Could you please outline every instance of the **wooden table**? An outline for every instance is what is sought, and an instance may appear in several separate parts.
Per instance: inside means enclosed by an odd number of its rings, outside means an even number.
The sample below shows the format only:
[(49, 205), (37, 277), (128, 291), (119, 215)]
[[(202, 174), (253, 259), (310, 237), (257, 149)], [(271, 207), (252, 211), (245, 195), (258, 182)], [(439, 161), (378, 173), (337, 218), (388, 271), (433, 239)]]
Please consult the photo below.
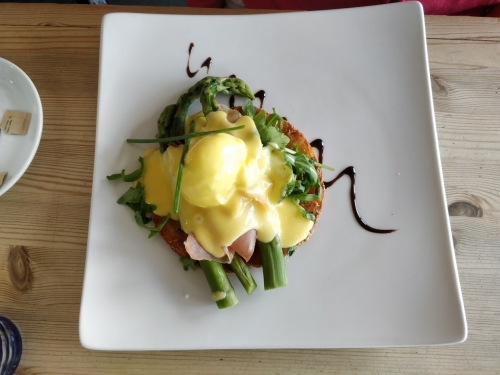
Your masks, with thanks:
[(463, 344), (455, 346), (358, 350), (284, 350), (168, 352), (125, 353), (87, 351), (79, 345), (78, 323), (86, 247), (92, 179), (97, 97), (100, 24), (102, 15), (109, 12), (124, 11), (159, 13), (236, 13), (232, 11), (152, 7), (127, 7), (39, 4), (0, 4), (0, 56), (17, 64), (32, 78), (40, 93), (44, 109), (44, 131), (37, 155), (26, 173), (12, 189), (0, 198), (0, 313), (13, 319), (22, 332), (24, 350), (18, 374), (146, 374), (314, 374), (319, 373), (430, 374), (499, 374), (500, 368), (500, 20), (459, 17), (426, 17), (428, 46), (439, 140), (454, 240), (469, 329), (469, 339)]

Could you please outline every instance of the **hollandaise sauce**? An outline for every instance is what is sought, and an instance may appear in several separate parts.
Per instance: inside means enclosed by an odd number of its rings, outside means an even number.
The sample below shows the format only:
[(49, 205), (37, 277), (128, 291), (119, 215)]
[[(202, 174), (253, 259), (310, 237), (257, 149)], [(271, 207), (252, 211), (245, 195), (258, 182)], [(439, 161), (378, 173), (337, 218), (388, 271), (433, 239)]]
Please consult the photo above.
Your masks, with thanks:
[(263, 146), (252, 117), (242, 116), (233, 123), (228, 121), (226, 111), (210, 112), (206, 117), (200, 112), (186, 119), (186, 125), (195, 122), (195, 133), (244, 125), (244, 128), (226, 133), (218, 133), (192, 139), (184, 163), (184, 169), (180, 193), (180, 205), (178, 213), (174, 213), (173, 207), (175, 188), (183, 146), (169, 146), (163, 154), (155, 147), (144, 152), (144, 170), (140, 181), (145, 190), (145, 198), (148, 203), (156, 206), (156, 214), (160, 216), (170, 215), (171, 219), (179, 221), (183, 231), (188, 234), (193, 234), (198, 242), (208, 253), (217, 258), (225, 257), (224, 248), (230, 245), (238, 238), (250, 230), (256, 230), (258, 242), (267, 243), (277, 236), (281, 239), (281, 246), (285, 248), (293, 246), (307, 238), (313, 222), (303, 216), (295, 203), (289, 198), (282, 199), (287, 183), (292, 179), (292, 169), (286, 164), (282, 151)]

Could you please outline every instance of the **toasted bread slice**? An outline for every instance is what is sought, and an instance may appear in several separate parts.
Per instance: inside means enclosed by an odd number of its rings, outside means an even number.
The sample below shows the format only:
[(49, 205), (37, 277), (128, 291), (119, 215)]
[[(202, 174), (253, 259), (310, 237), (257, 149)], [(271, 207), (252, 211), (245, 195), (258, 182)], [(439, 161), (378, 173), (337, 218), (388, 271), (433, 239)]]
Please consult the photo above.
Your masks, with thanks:
[[(178, 221), (169, 220), (160, 233), (162, 237), (179, 256), (184, 257), (189, 257), (184, 245), (187, 238), (187, 234), (183, 232)], [(312, 146), (309, 143), (303, 134), (287, 121), (285, 120), (282, 129), (284, 133), (290, 140), (286, 148), (294, 149), (296, 148), (310, 158), (313, 157), (317, 162), (317, 157)], [(321, 211), (324, 194), (324, 186), (321, 168), (316, 167), (317, 173), (320, 180), (321, 191), (320, 194), (320, 200), (307, 202), (302, 205), (306, 211), (313, 213), (316, 218), (307, 238), (298, 244), (297, 247), (301, 244), (309, 239), (312, 234), (318, 220)], [(262, 263), (260, 253), (256, 247), (253, 255), (247, 264), (253, 267), (261, 267)], [(159, 226), (163, 219), (163, 217), (153, 214), (152, 218), (156, 226)], [(283, 252), (284, 256), (288, 254), (288, 249), (284, 247)], [(242, 112), (241, 107), (236, 107), (238, 111)], [(311, 190), (309, 193), (318, 193)]]

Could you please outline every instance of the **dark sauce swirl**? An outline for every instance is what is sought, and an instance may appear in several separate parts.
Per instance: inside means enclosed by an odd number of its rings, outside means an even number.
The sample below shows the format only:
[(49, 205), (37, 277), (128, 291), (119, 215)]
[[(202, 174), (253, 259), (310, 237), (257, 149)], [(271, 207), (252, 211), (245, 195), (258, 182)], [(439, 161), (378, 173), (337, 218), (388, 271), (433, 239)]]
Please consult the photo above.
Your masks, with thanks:
[(331, 186), (344, 175), (348, 175), (351, 181), (350, 194), (351, 204), (352, 210), (356, 220), (361, 227), (366, 230), (375, 233), (380, 233), (382, 234), (387, 233), (391, 233), (397, 231), (394, 229), (380, 229), (374, 228), (366, 224), (361, 217), (358, 211), (356, 203), (355, 190), (355, 177), (356, 173), (353, 166), (349, 166), (339, 173), (339, 175), (332, 180), (325, 183), (325, 189)]
[(207, 75), (208, 73), (212, 63), (212, 59), (213, 58), (209, 57), (201, 64), (200, 68), (206, 67), (207, 69)]
[(310, 144), (312, 147), (317, 149), (318, 151), (318, 159), (319, 163), (323, 163), (323, 156), (324, 148), (324, 144), (322, 139), (315, 139), (317, 140), (313, 140)]
[[(190, 67), (190, 58), (192, 50), (194, 46), (194, 43), (190, 43), (189, 50), (187, 65), (186, 69), (187, 75), (191, 78), (193, 78), (199, 71), (199, 69), (194, 72), (191, 72)], [(206, 67), (207, 69), (207, 73), (208, 73), (212, 62), (212, 58), (208, 57), (202, 64), (200, 68)]]
[[(366, 230), (375, 233), (381, 233), (381, 234), (394, 232), (397, 230), (391, 229), (380, 229), (374, 228), (366, 224), (361, 217), (357, 208), (355, 193), (355, 178), (356, 174), (354, 166), (349, 166), (341, 172), (332, 180), (324, 183), (326, 189), (332, 186), (338, 180), (345, 175), (349, 176), (351, 181), (350, 194), (352, 212), (356, 220), (361, 227)], [(323, 162), (324, 142), (320, 139), (316, 139), (310, 143), (312, 147), (316, 148), (318, 151), (318, 159), (321, 164)]]
[(266, 94), (264, 90), (260, 90), (253, 95), (260, 100), (260, 107), (258, 108), (262, 109), (266, 95)]
[[(230, 96), (229, 102), (229, 106), (230, 108), (234, 108), (235, 104), (235, 96), (234, 94)], [(236, 75), (234, 74), (232, 74), (228, 77), (232, 78), (236, 78)]]

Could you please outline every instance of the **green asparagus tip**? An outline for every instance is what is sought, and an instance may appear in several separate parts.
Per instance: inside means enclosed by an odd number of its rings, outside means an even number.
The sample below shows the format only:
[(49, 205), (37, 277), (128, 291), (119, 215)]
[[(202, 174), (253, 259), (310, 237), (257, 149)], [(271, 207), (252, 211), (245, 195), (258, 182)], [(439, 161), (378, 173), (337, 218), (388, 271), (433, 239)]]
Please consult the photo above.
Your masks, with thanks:
[(257, 242), (261, 255), (264, 280), (264, 289), (267, 290), (279, 288), (288, 285), (287, 271), (286, 270), (285, 261), (282, 250), (279, 236), (275, 236), (271, 242), (265, 243), (258, 241)]
[(242, 258), (237, 254), (235, 254), (232, 261), (229, 265), (231, 269), (236, 275), (239, 280), (247, 293), (249, 295), (254, 292), (257, 286), (255, 281), (252, 276), (248, 267)]
[(211, 290), (212, 294), (211, 293), (212, 298), (216, 303), (219, 309), (227, 308), (235, 305), (238, 303), (238, 299), (222, 265), (217, 262), (205, 260), (201, 260), (200, 264)]

